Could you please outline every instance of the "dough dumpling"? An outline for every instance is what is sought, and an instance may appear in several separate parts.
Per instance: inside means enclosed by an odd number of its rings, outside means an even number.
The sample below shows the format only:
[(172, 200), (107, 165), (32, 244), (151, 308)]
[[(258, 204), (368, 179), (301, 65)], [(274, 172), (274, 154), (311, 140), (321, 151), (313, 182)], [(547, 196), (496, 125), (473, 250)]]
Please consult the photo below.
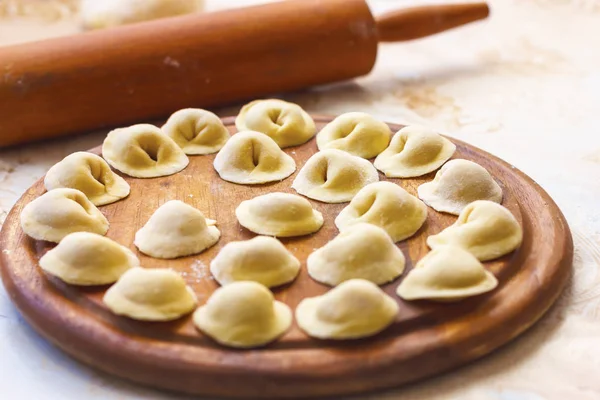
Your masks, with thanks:
[(249, 348), (262, 346), (273, 341), (283, 334), (292, 324), (292, 314), (290, 308), (283, 303), (275, 300), (271, 292), (264, 286), (255, 282), (243, 281), (229, 284), (218, 289), (214, 292), (205, 305), (198, 308), (193, 317), (196, 327), (222, 345), (238, 348)]
[(214, 153), (220, 150), (224, 145), (230, 136), (229, 132), (217, 115), (206, 110), (189, 108), (180, 110), (171, 115), (167, 122), (162, 128), (163, 133), (170, 137), (187, 155), (202, 155)]
[(437, 172), (433, 181), (422, 184), (418, 188), (418, 196), (429, 206), (438, 211), (457, 215), (470, 203), (477, 200), (486, 200), (501, 203), (503, 195), (502, 190), (485, 168), (471, 161), (460, 159), (456, 159), (448, 162)]
[(333, 286), (352, 279), (364, 279), (379, 285), (392, 281), (402, 274), (405, 267), (405, 258), (401, 250), (397, 247), (384, 230), (374, 225), (363, 223), (351, 226), (325, 245), (309, 255), (307, 265), (309, 275), (318, 282)]
[(362, 187), (379, 180), (378, 172), (369, 161), (340, 150), (330, 149), (318, 152), (311, 157), (299, 172), (294, 181), (292, 186), (298, 193), (315, 200), (327, 203), (349, 202)]
[(375, 157), (383, 151), (388, 145), (390, 141), (391, 133), (389, 126), (368, 114), (360, 112), (351, 112), (340, 115), (322, 129), (317, 135), (317, 145), (319, 150), (330, 149), (336, 149), (348, 152), (353, 155), (367, 159)]
[(463, 209), (455, 223), (436, 235), (428, 236), (427, 245), (433, 249), (443, 245), (451, 245), (460, 247), (468, 251), (481, 261), (485, 261), (500, 257), (514, 250), (522, 243), (522, 228), (508, 209), (494, 202), (482, 200), (473, 202)]
[(233, 135), (219, 152), (214, 161), (214, 167), (222, 179), (231, 182), (241, 184), (258, 184), (283, 180), (292, 174), (296, 169), (295, 161), (289, 155), (285, 154), (273, 140), (262, 133), (251, 131), (244, 131)]
[(366, 222), (381, 227), (387, 232), (394, 242), (401, 241), (414, 235), (424, 223), (427, 218), (427, 208), (425, 204), (396, 184), (386, 181), (382, 181), (367, 185), (357, 193), (348, 206), (343, 209), (335, 219), (336, 226), (342, 231), (356, 224)]
[(493, 274), (485, 269), (481, 263), (470, 253), (458, 247), (452, 246), (438, 246), (420, 260), (404, 279), (397, 289), (397, 295), (406, 300), (426, 299), (440, 301), (455, 301), (494, 290), (498, 283)]
[(103, 301), (108, 308), (114, 313), (138, 320), (151, 321), (168, 321), (177, 319), (186, 314), (190, 313), (196, 307), (197, 299), (191, 288), (187, 286), (183, 278), (176, 272), (170, 269), (163, 268), (159, 269), (133, 268), (125, 272), (114, 285), (110, 287), (104, 296)]
[(255, 100), (243, 106), (235, 122), (238, 131), (243, 131), (248, 130), (260, 132), (269, 136), (282, 148), (299, 145), (304, 143), (311, 139), (316, 133), (316, 127), (314, 122), (310, 115), (304, 111), (301, 107), (295, 104), (276, 99), (268, 99), (266, 100)]
[(323, 226), (323, 217), (321, 213), (313, 208), (309, 201), (299, 196), (287, 193), (274, 192), (241, 202), (235, 211), (239, 223), (252, 232), (263, 235), (282, 237), (286, 237), (306, 235), (317, 231)]
[(21, 227), (26, 234), (34, 239), (48, 241), (57, 243), (70, 233), (83, 231), (104, 235), (108, 231), (109, 223), (105, 216), (87, 198), (80, 190), (67, 188), (57, 188), (49, 191), (31, 202), (24, 207), (20, 216)]
[(211, 272), (219, 284), (224, 285), (239, 281), (254, 281), (269, 287), (276, 287), (293, 281), (299, 273), (300, 267), (300, 261), (291, 254), (280, 241), (272, 237), (264, 236), (258, 236), (250, 240), (230, 242), (224, 246), (210, 264)]
[(103, 143), (102, 150), (102, 155), (112, 167), (130, 176), (140, 178), (150, 178), (171, 175), (184, 169), (190, 161), (181, 148), (170, 138), (164, 134), (158, 127), (148, 124), (139, 124), (124, 128), (115, 129), (109, 133)]
[(59, 278), (68, 284), (86, 286), (111, 284), (118, 280), (128, 269), (141, 266), (139, 260), (131, 250), (103, 236), (87, 232), (76, 232), (68, 235), (54, 248), (45, 253), (39, 261), (40, 267), (46, 272)]
[(156, 258), (169, 259), (197, 254), (214, 245), (220, 239), (220, 231), (214, 226), (215, 221), (206, 219), (199, 210), (179, 200), (173, 200), (165, 203), (156, 210), (145, 225), (136, 233), (134, 243), (143, 253)]
[(377, 156), (374, 162), (374, 166), (388, 177), (399, 178), (408, 178), (421, 176), (436, 170), (440, 167), (454, 154), (456, 147), (451, 141), (443, 137), (436, 132), (427, 128), (419, 126), (407, 126), (396, 133), (392, 139), (390, 145), (387, 149)]
[(68, 156), (50, 168), (44, 179), (45, 189), (50, 190), (58, 188), (72, 188), (83, 192), (94, 205), (99, 206), (109, 204), (117, 201), (128, 196), (130, 192), (130, 187), (125, 180), (113, 172), (105, 160), (94, 154), (86, 152), (76, 152)]
[(399, 310), (397, 302), (381, 290), (378, 286), (371, 282), (359, 279), (353, 279), (339, 285), (323, 295), (302, 300), (296, 309), (296, 320), (300, 328), (310, 336), (322, 339), (355, 339), (372, 336), (382, 331), (392, 324)]

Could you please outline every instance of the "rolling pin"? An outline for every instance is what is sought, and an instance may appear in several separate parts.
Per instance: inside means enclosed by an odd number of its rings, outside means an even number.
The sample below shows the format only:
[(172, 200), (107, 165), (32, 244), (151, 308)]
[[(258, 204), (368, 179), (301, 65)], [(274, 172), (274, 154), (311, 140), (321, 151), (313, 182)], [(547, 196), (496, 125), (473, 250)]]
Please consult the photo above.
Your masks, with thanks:
[(393, 42), (420, 38), (487, 17), (490, 9), (483, 3), (421, 7), (395, 11), (374, 18), (364, 0), (291, 0), (276, 3), (218, 12), (177, 17), (43, 41), (0, 48), (0, 147), (98, 129), (162, 118), (179, 109), (189, 107), (215, 107), (238, 101), (344, 80), (367, 74), (374, 66), (379, 42)]

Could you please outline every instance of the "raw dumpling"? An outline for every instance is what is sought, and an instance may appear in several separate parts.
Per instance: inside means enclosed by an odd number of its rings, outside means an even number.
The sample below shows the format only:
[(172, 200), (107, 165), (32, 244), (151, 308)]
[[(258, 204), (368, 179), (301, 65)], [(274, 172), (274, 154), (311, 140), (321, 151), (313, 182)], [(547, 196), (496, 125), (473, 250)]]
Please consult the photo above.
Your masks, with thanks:
[(463, 209), (455, 223), (436, 235), (428, 236), (427, 245), (433, 249), (443, 245), (451, 245), (460, 247), (468, 251), (481, 261), (490, 260), (504, 255), (514, 250), (522, 243), (522, 230), (516, 219), (508, 209), (494, 202), (482, 200), (473, 202)]
[(68, 235), (54, 248), (45, 253), (39, 261), (40, 267), (46, 272), (59, 278), (69, 284), (86, 286), (111, 284), (118, 280), (129, 268), (140, 267), (140, 262), (134, 253), (127, 248), (103, 236), (87, 232), (76, 232)]
[(174, 174), (184, 169), (190, 161), (181, 148), (170, 138), (164, 134), (158, 127), (148, 124), (139, 124), (124, 128), (115, 129), (109, 133), (103, 143), (102, 150), (102, 155), (112, 167), (130, 176), (140, 178), (151, 178)]
[(279, 286), (294, 280), (300, 271), (300, 261), (291, 254), (282, 243), (272, 237), (258, 236), (250, 240), (230, 242), (225, 245), (211, 263), (210, 268), (212, 274), (222, 286), (237, 281), (254, 281), (269, 287)]
[(374, 162), (374, 166), (388, 177), (403, 178), (418, 177), (434, 171), (440, 167), (454, 154), (456, 147), (452, 142), (430, 129), (419, 126), (407, 126), (396, 133), (392, 139), (390, 146), (384, 151), (378, 155)]
[(243, 106), (235, 122), (236, 126), (239, 131), (243, 131), (248, 130), (260, 132), (269, 136), (282, 148), (299, 145), (304, 143), (311, 139), (316, 133), (316, 126), (309, 114), (304, 111), (301, 107), (295, 104), (276, 99), (268, 99), (266, 100), (255, 100)]
[(168, 321), (177, 319), (184, 315), (189, 313), (196, 307), (197, 299), (191, 288), (187, 286), (183, 278), (176, 272), (170, 269), (156, 269), (132, 268), (125, 272), (114, 285), (110, 287), (104, 296), (103, 301), (113, 313), (138, 320), (151, 321)]
[(241, 184), (258, 184), (275, 181), (281, 181), (296, 171), (295, 161), (289, 155), (285, 154), (273, 140), (262, 133), (251, 131), (244, 131), (233, 135), (217, 155), (214, 161), (214, 167), (222, 179), (231, 182)]
[(290, 308), (282, 302), (275, 301), (271, 292), (264, 286), (255, 282), (244, 281), (231, 283), (216, 290), (204, 306), (199, 307), (193, 318), (196, 327), (222, 345), (238, 348), (249, 348), (262, 346), (274, 340), (285, 332), (292, 324), (292, 314)]
[(291, 186), (299, 193), (313, 199), (328, 203), (337, 203), (350, 201), (362, 187), (379, 180), (378, 172), (369, 161), (340, 150), (331, 149), (318, 152), (310, 158), (299, 172)]
[(353, 279), (339, 285), (323, 295), (302, 300), (296, 309), (296, 320), (300, 328), (310, 336), (322, 339), (354, 339), (372, 336), (380, 332), (392, 324), (399, 310), (398, 303), (373, 283), (365, 280)]
[(498, 284), (497, 280), (491, 272), (486, 271), (482, 264), (470, 253), (458, 247), (452, 246), (439, 246), (422, 258), (404, 279), (397, 289), (397, 295), (406, 300), (427, 299), (441, 301), (456, 301), (467, 297), (481, 294), (493, 290)]
[(136, 233), (134, 243), (143, 253), (156, 258), (169, 259), (197, 254), (214, 245), (220, 239), (220, 231), (214, 226), (215, 221), (206, 219), (199, 210), (179, 200), (173, 200), (167, 202), (156, 210), (145, 225)]
[(255, 197), (252, 199), (241, 202), (235, 211), (239, 223), (250, 231), (263, 235), (286, 237), (306, 235), (318, 231), (323, 224), (323, 217), (321, 213), (313, 208), (308, 200), (296, 195), (285, 193), (276, 192)]
[(384, 230), (374, 225), (363, 223), (351, 226), (321, 248), (310, 254), (307, 260), (308, 273), (316, 281), (333, 286), (352, 279), (364, 279), (379, 285), (392, 281), (402, 274), (405, 266), (405, 258), (402, 252), (393, 242)]
[(457, 215), (470, 203), (476, 200), (486, 200), (501, 203), (503, 195), (500, 187), (485, 168), (471, 161), (460, 159), (456, 159), (448, 162), (438, 171), (433, 181), (418, 186), (418, 196), (429, 206), (438, 211)]
[(86, 152), (76, 152), (68, 156), (50, 168), (44, 179), (45, 189), (50, 190), (58, 188), (72, 188), (83, 192), (94, 205), (99, 206), (109, 204), (117, 201), (128, 196), (130, 191), (130, 187), (125, 180), (113, 172), (105, 160), (94, 154)]
[(83, 231), (104, 235), (108, 231), (109, 223), (105, 216), (96, 208), (80, 190), (66, 188), (58, 188), (47, 192), (24, 207), (20, 216), (21, 227), (26, 234), (34, 239), (48, 241), (57, 243), (70, 233)]
[(201, 109), (181, 109), (180, 110), (171, 115), (166, 124), (162, 126), (162, 131), (173, 140), (187, 155), (202, 155), (214, 153), (220, 150), (224, 145), (231, 135), (218, 116), (208, 111)]
[(382, 152), (388, 145), (390, 141), (391, 133), (389, 126), (368, 114), (360, 112), (351, 112), (340, 115), (322, 129), (317, 135), (317, 145), (319, 150), (330, 149), (336, 149), (348, 152), (353, 155), (367, 159), (373, 158)]
[(357, 193), (348, 206), (343, 209), (335, 219), (336, 226), (342, 231), (356, 224), (366, 222), (383, 228), (394, 242), (403, 240), (415, 234), (424, 223), (427, 217), (427, 208), (425, 204), (415, 197), (411, 195), (398, 185), (386, 181), (382, 181), (367, 185)]

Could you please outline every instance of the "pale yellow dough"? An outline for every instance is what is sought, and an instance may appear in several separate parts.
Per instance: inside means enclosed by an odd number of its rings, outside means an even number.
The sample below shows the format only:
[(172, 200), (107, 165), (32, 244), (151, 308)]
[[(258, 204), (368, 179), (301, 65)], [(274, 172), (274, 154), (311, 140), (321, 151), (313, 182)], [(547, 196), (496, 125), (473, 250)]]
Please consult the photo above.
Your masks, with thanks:
[(313, 208), (309, 201), (299, 196), (287, 193), (274, 192), (241, 202), (235, 211), (238, 220), (241, 225), (253, 232), (263, 235), (286, 237), (306, 235), (317, 231), (323, 226), (323, 217), (321, 213)]
[(179, 200), (173, 200), (165, 203), (156, 210), (145, 225), (136, 233), (134, 243), (141, 252), (156, 258), (169, 259), (191, 255), (200, 253), (215, 244), (220, 239), (220, 231), (214, 225), (215, 221), (206, 219), (199, 210)]
[(330, 149), (336, 149), (348, 152), (353, 155), (367, 159), (375, 157), (383, 151), (388, 145), (390, 141), (391, 133), (389, 126), (368, 114), (360, 112), (349, 112), (341, 115), (337, 117), (323, 128), (317, 135), (317, 145), (319, 150)]
[(148, 124), (139, 124), (124, 128), (115, 129), (109, 133), (103, 143), (102, 150), (102, 156), (112, 167), (130, 176), (140, 178), (150, 178), (171, 175), (184, 169), (190, 161), (181, 148), (170, 138), (164, 134), (158, 127)]
[(280, 241), (272, 237), (258, 236), (250, 240), (230, 242), (224, 246), (210, 264), (210, 269), (217, 282), (223, 285), (238, 281), (254, 281), (269, 287), (275, 287), (293, 281), (299, 273), (300, 267), (300, 261), (291, 254)]
[(132, 268), (125, 272), (114, 285), (110, 287), (104, 296), (103, 301), (108, 308), (114, 313), (138, 320), (151, 321), (168, 321), (177, 319), (191, 312), (196, 307), (197, 301), (196, 295), (179, 274), (173, 270), (164, 268), (158, 269)]
[(406, 300), (428, 299), (438, 301), (457, 301), (469, 297), (485, 293), (494, 289), (498, 283), (494, 275), (485, 269), (481, 263), (470, 253), (460, 247), (452, 246), (438, 246), (419, 261), (404, 279), (397, 289), (397, 295)]
[(290, 308), (282, 302), (275, 301), (271, 292), (264, 286), (256, 282), (240, 281), (221, 287), (214, 292), (205, 305), (198, 308), (193, 317), (196, 327), (222, 345), (237, 348), (249, 348), (262, 346), (273, 341), (283, 334), (292, 324), (292, 314)]
[(87, 232), (76, 232), (68, 235), (54, 248), (45, 253), (39, 261), (40, 267), (46, 272), (59, 278), (68, 284), (86, 286), (111, 284), (118, 280), (122, 274), (131, 268), (140, 266), (139, 260), (131, 250), (103, 236)]
[(304, 143), (311, 139), (316, 133), (316, 127), (312, 118), (299, 106), (295, 104), (276, 99), (267, 99), (265, 100), (255, 100), (243, 106), (235, 122), (237, 129), (240, 131), (250, 130), (260, 132), (269, 136), (282, 148), (299, 145)]
[(221, 149), (230, 137), (229, 132), (217, 115), (206, 110), (189, 108), (180, 110), (171, 115), (166, 124), (161, 127), (162, 131), (174, 141), (187, 155), (202, 155), (215, 153)]
[(374, 162), (374, 166), (388, 177), (403, 178), (418, 177), (434, 171), (440, 167), (454, 154), (456, 147), (452, 142), (430, 129), (419, 126), (407, 126), (396, 133), (392, 139), (388, 148), (376, 157)]
[(285, 154), (271, 138), (261, 133), (253, 131), (244, 131), (233, 135), (217, 155), (214, 161), (214, 167), (222, 179), (231, 182), (241, 184), (258, 184), (283, 180), (292, 174), (296, 169), (295, 161), (289, 155)]
[(314, 154), (301, 169), (293, 182), (292, 186), (298, 193), (315, 200), (327, 203), (349, 202), (360, 189), (369, 184), (379, 180), (378, 172), (369, 161), (340, 150), (328, 149)]
[(385, 181), (370, 184), (361, 189), (351, 201), (338, 215), (335, 220), (336, 227), (342, 231), (363, 222), (379, 226), (385, 230), (395, 243), (412, 236), (417, 232), (427, 219), (427, 208), (425, 204), (396, 184)]
[(486, 200), (501, 203), (503, 196), (502, 190), (485, 168), (471, 161), (460, 159), (456, 159), (448, 162), (438, 171), (433, 181), (422, 184), (418, 188), (418, 196), (429, 206), (438, 211), (457, 215), (470, 203), (477, 200)]
[(392, 324), (399, 310), (398, 305), (394, 299), (384, 293), (378, 286), (371, 282), (359, 279), (353, 279), (339, 285), (323, 295), (302, 300), (296, 309), (296, 320), (300, 328), (313, 337), (323, 339), (355, 339), (372, 336), (382, 331)]

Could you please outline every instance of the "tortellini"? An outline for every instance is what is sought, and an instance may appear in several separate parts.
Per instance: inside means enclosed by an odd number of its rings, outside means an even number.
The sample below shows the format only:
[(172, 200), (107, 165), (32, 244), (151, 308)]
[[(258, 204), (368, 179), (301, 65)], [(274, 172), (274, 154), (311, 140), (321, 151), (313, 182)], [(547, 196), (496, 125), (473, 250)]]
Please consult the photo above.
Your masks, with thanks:
[(228, 130), (217, 115), (206, 110), (189, 108), (180, 110), (172, 114), (164, 126), (162, 126), (162, 131), (168, 136), (188, 155), (202, 155), (214, 153), (220, 150), (230, 137)]

